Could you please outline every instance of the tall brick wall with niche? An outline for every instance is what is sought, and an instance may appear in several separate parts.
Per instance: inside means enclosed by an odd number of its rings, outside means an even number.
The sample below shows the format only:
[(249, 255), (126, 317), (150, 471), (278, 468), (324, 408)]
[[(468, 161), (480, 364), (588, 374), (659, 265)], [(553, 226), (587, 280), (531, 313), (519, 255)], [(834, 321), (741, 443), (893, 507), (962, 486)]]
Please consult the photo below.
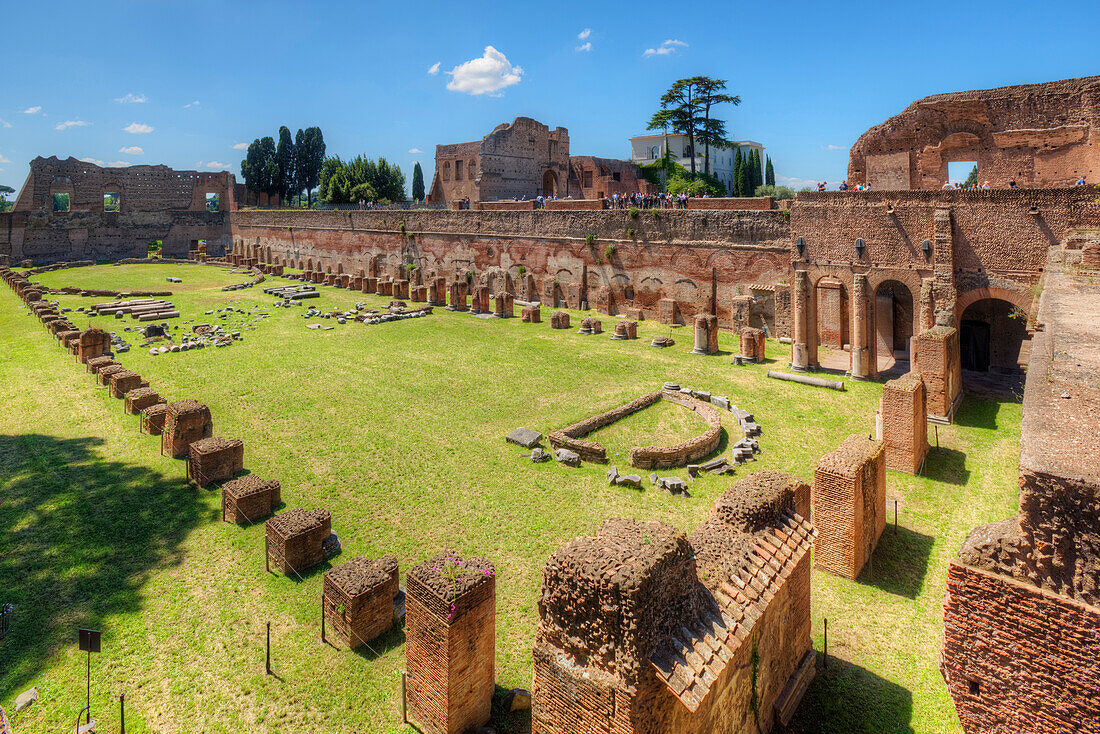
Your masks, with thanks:
[(882, 423), (882, 438), (886, 451), (886, 467), (891, 470), (915, 475), (922, 465), (929, 448), (927, 437), (927, 413), (924, 384), (919, 374), (911, 372), (885, 383), (880, 403), (880, 412)]
[(406, 579), (406, 653), (408, 714), (421, 730), (433, 734), (460, 734), (488, 723), (495, 683), (495, 569), (488, 560), (476, 558), (464, 559), (454, 554), (442, 554), (408, 571)]
[[(539, 604), (540, 622), (534, 650), (532, 733), (571, 732), (656, 732), (767, 731), (786, 721), (778, 702), (795, 695), (812, 671), (810, 644), (810, 550), (814, 530), (798, 511), (809, 512), (808, 485), (775, 472), (760, 472), (744, 480), (717, 500), (709, 520), (689, 537), (662, 523), (609, 519), (595, 537), (574, 539), (553, 554), (546, 567)], [(755, 676), (752, 661), (754, 653), (760, 655)]]
[(854, 580), (871, 557), (886, 523), (885, 490), (885, 448), (883, 443), (860, 435), (851, 435), (838, 448), (822, 457), (814, 471), (813, 500), (815, 524), (819, 532), (815, 550), (815, 567)]

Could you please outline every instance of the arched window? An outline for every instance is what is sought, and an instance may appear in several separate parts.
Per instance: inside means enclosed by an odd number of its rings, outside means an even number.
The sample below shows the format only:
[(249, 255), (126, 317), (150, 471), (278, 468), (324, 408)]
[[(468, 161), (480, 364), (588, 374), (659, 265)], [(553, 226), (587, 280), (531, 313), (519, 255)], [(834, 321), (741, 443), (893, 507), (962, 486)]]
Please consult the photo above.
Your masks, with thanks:
[(649, 159), (654, 160), (658, 159), (660, 156), (660, 146), (655, 145), (650, 147), (649, 152)]

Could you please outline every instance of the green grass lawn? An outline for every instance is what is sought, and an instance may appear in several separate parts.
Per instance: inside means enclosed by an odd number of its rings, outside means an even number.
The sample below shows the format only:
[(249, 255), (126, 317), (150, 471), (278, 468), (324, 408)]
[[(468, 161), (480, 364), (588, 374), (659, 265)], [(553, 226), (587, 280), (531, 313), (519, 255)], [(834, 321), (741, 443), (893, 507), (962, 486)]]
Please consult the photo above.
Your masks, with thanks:
[[(612, 341), (607, 316), (603, 335), (584, 336), (538, 324), (480, 319), (439, 309), (430, 317), (377, 325), (350, 324), (327, 331), (306, 330), (301, 308), (272, 310), (230, 348), (151, 356), (128, 334), (134, 350), (119, 359), (170, 399), (195, 398), (211, 406), (216, 434), (245, 440), (247, 469), (282, 482), (285, 506), (330, 509), (345, 555), (396, 553), (404, 570), (444, 549), (487, 556), (497, 564), (497, 677), (500, 687), (530, 687), (541, 573), (549, 553), (612, 516), (662, 520), (688, 532), (703, 520), (722, 491), (754, 469), (779, 469), (810, 479), (817, 459), (851, 433), (872, 432), (881, 385), (850, 382), (845, 393), (765, 379), (765, 370), (786, 364), (789, 347), (769, 341), (770, 364), (735, 368), (729, 356), (694, 357), (690, 329), (674, 329), (675, 348), (654, 350), (648, 341), (669, 328), (641, 321), (638, 341)], [(219, 521), (219, 494), (186, 486), (183, 463), (159, 456), (159, 439), (138, 433), (138, 418), (126, 415), (4, 286), (0, 298), (0, 601), (17, 604), (10, 636), (0, 644), (0, 704), (8, 708), (19, 691), (38, 685), (42, 698), (16, 725), (21, 732), (69, 729), (84, 701), (85, 657), (75, 649), (77, 626), (103, 629), (103, 652), (93, 659), (92, 707), (106, 730), (117, 731), (117, 695), (125, 691), (129, 732), (223, 731), (324, 732), (401, 731), (399, 691), (404, 659), (403, 634), (398, 629), (358, 654), (320, 644), (320, 571), (299, 581), (264, 573), (263, 527), (241, 529)], [(898, 499), (900, 529), (885, 532), (870, 571), (856, 583), (813, 572), (814, 647), (822, 648), (823, 619), (828, 617), (830, 666), (819, 673), (794, 723), (803, 731), (950, 731), (960, 729), (938, 669), (946, 565), (971, 527), (1015, 513), (1020, 405), (967, 398), (955, 426), (942, 427), (922, 478), (888, 475), (889, 514)], [(604, 465), (531, 464), (502, 436), (519, 425), (549, 432), (658, 388), (666, 379), (729, 396), (763, 425), (762, 455), (734, 476), (689, 480), (692, 498), (607, 486)], [(230, 305), (246, 310), (272, 305), (259, 288), (223, 293), (217, 288), (245, 277), (198, 265), (128, 265), (54, 271), (37, 277), (44, 285), (173, 290), (180, 332), (213, 318), (204, 311)], [(680, 441), (703, 430), (685, 410), (661, 403), (597, 434), (623, 472), (631, 445)], [(385, 305), (389, 299), (325, 288), (317, 306)], [(135, 322), (72, 312), (74, 322), (119, 330)], [(271, 622), (275, 677), (264, 676), (265, 623)], [(497, 721), (501, 730), (523, 730), (523, 720)], [(720, 348), (736, 353), (734, 336), (722, 333)], [(74, 308), (104, 299), (60, 298)]]

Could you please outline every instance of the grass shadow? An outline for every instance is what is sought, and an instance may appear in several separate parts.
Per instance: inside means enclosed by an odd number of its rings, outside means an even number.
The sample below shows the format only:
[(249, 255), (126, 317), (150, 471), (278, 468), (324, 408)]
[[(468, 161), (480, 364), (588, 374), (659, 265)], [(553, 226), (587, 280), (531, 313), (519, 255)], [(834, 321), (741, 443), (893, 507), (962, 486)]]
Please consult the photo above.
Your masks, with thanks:
[(961, 403), (954, 416), (954, 422), (961, 426), (993, 430), (997, 428), (997, 417), (1001, 407), (1000, 402), (984, 398), (966, 395)]
[(928, 569), (934, 538), (901, 526), (896, 529), (889, 523), (880, 538), (871, 559), (858, 578), (859, 582), (899, 596), (915, 599), (921, 591)]
[[(366, 643), (354, 649), (355, 654), (367, 661), (373, 661), (394, 649), (404, 645), (406, 638), (404, 624), (395, 624), (387, 631)], [(332, 633), (329, 633), (328, 637), (332, 638)]]
[(908, 689), (878, 676), (864, 668), (835, 657), (829, 657), (828, 668), (822, 668), (822, 655), (818, 654), (817, 673), (786, 730), (790, 734), (847, 734), (851, 732), (871, 732), (912, 733), (913, 694)]
[(38, 434), (0, 435), (0, 603), (12, 603), (16, 606), (9, 635), (0, 647), (0, 699), (18, 691), (40, 672), (60, 645), (75, 645), (77, 627), (104, 629), (104, 645), (110, 645), (109, 617), (140, 611), (141, 588), (154, 571), (183, 562), (181, 544), (192, 528), (220, 517), (205, 507), (200, 492), (184, 491), (186, 480), (178, 476), (166, 476), (142, 466), (109, 461), (98, 452), (103, 440), (90, 437), (67, 439)]
[(933, 446), (926, 456), (921, 476), (933, 480), (951, 484), (964, 485), (968, 483), (971, 472), (966, 467), (966, 454), (955, 449)]

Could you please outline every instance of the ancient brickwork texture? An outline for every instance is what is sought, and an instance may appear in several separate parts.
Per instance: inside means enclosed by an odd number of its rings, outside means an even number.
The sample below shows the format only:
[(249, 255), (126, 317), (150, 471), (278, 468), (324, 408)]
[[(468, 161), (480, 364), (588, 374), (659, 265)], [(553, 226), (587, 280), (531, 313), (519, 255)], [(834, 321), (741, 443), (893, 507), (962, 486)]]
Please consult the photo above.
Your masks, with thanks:
[[(466, 273), (507, 275), (515, 284), (529, 277), (541, 286), (537, 298), (550, 308), (562, 299), (577, 307), (582, 299), (594, 303), (602, 288), (608, 289), (603, 302), (617, 313), (636, 311), (648, 319), (657, 319), (662, 298), (676, 302), (675, 319), (686, 320), (710, 311), (711, 279), (716, 279), (717, 313), (721, 326), (729, 328), (734, 298), (755, 285), (769, 286), (787, 277), (791, 260), (790, 221), (779, 211), (700, 211), (662, 210), (657, 218), (650, 210), (633, 219), (627, 210), (587, 211), (419, 211), (397, 213), (385, 211), (237, 211), (232, 216), (236, 247), (270, 249), (273, 257), (302, 270), (334, 270), (341, 263), (345, 272), (369, 271), (380, 259), (385, 266), (401, 264), (412, 241), (414, 258), (426, 276), (465, 280)], [(614, 258), (606, 259), (605, 249), (614, 244)], [(587, 235), (596, 235), (594, 247), (586, 244)], [(772, 293), (762, 290), (759, 297), (766, 301)], [(760, 308), (761, 319), (774, 309)], [(775, 308), (776, 317), (790, 310)]]
[(322, 603), (325, 618), (343, 644), (352, 649), (362, 646), (390, 629), (394, 619), (394, 600), (399, 590), (398, 563), (395, 556), (387, 555), (376, 559), (359, 556), (326, 571), (324, 575)]
[[(209, 253), (219, 255), (230, 247), (229, 214), (234, 208), (234, 175), (224, 172), (177, 171), (164, 166), (133, 166), (125, 168), (104, 168), (76, 159), (38, 158), (31, 162), (31, 171), (12, 212), (6, 216), (5, 227), (0, 227), (0, 250), (16, 260), (28, 259), (37, 264), (67, 260), (145, 257), (149, 241), (162, 240), (164, 255), (184, 258), (199, 240), (206, 240)], [(105, 194), (118, 194), (118, 211), (105, 211)], [(55, 193), (68, 197), (68, 211), (55, 211)], [(219, 211), (207, 211), (207, 193), (219, 196)]]
[[(187, 456), (191, 442), (211, 437), (213, 433), (213, 421), (208, 407), (194, 400), (183, 400), (169, 403), (166, 410), (164, 429), (162, 436), (162, 452), (174, 458)], [(109, 367), (100, 370), (100, 377), (107, 370), (114, 369)]]
[(838, 448), (822, 457), (814, 471), (813, 500), (815, 524), (818, 534), (815, 550), (815, 567), (854, 580), (870, 558), (885, 526), (886, 517), (885, 496), (885, 448), (882, 442), (872, 440), (860, 435), (851, 435)]
[(894, 471), (916, 474), (921, 466), (929, 448), (927, 437), (927, 412), (923, 382), (920, 375), (910, 372), (884, 385), (880, 406), (882, 421), (882, 439), (886, 448), (886, 468)]
[(765, 335), (762, 330), (750, 327), (743, 327), (740, 332), (740, 353), (743, 359), (754, 362), (762, 361), (765, 357)]
[(694, 198), (688, 199), (688, 209), (693, 210), (770, 210), (776, 208), (773, 197), (731, 197), (727, 198)]
[(942, 671), (965, 733), (975, 734), (1100, 732), (1100, 608), (1025, 584), (1010, 578), (953, 562), (949, 565), (945, 609)]
[(295, 508), (274, 516), (265, 523), (266, 542), (268, 562), (271, 568), (286, 575), (296, 577), (324, 560), (323, 543), (331, 535), (331, 514), (325, 509), (307, 510)]
[[(810, 549), (814, 530), (794, 509), (809, 506), (807, 485), (774, 472), (762, 472), (739, 483), (717, 502), (710, 519), (689, 538), (663, 523), (609, 519), (594, 538), (575, 538), (552, 555), (546, 567), (539, 605), (540, 623), (535, 645), (532, 731), (538, 734), (554, 732), (654, 732), (771, 731), (776, 719), (774, 707), (810, 648)], [(754, 691), (752, 656), (760, 654)], [(758, 713), (751, 711), (755, 693)]]
[(1090, 183), (1100, 183), (1100, 149), (1095, 142), (1100, 126), (1100, 76), (1041, 83), (934, 95), (916, 101), (899, 114), (865, 132), (851, 149), (848, 173), (849, 184), (870, 183), (875, 190), (898, 189), (939, 189), (948, 179), (948, 162), (973, 162), (977, 164), (979, 181), (989, 181), (993, 187), (1005, 188), (1013, 179), (1021, 186), (1068, 186), (1082, 176)]
[(161, 403), (166, 403), (165, 399), (161, 398), (155, 389), (150, 387), (138, 387), (127, 392), (125, 398), (125, 413), (133, 415), (138, 415), (146, 408)]
[(244, 464), (244, 445), (242, 440), (217, 437), (209, 437), (192, 442), (189, 447), (188, 472), (192, 480), (201, 487), (214, 483), (230, 479), (243, 470)]
[(222, 500), (223, 520), (247, 526), (257, 523), (272, 514), (281, 502), (281, 483), (276, 480), (262, 480), (253, 473), (227, 482), (222, 485)]
[[(569, 160), (570, 166), (567, 195), (575, 199), (592, 200), (608, 199), (615, 195), (626, 196), (636, 193), (658, 193), (660, 188), (641, 177), (637, 165), (628, 161), (587, 156), (571, 156)], [(560, 199), (552, 205), (560, 204), (564, 200)]]
[(460, 734), (488, 723), (495, 684), (495, 571), (491, 563), (483, 559), (464, 559), (454, 554), (442, 554), (410, 570), (406, 579), (406, 657), (408, 714), (421, 730), (433, 734)]
[(912, 360), (912, 369), (920, 374), (924, 384), (928, 416), (945, 417), (952, 415), (957, 402), (961, 395), (962, 383), (958, 330), (952, 327), (936, 326), (919, 334), (915, 339), (916, 353)]

